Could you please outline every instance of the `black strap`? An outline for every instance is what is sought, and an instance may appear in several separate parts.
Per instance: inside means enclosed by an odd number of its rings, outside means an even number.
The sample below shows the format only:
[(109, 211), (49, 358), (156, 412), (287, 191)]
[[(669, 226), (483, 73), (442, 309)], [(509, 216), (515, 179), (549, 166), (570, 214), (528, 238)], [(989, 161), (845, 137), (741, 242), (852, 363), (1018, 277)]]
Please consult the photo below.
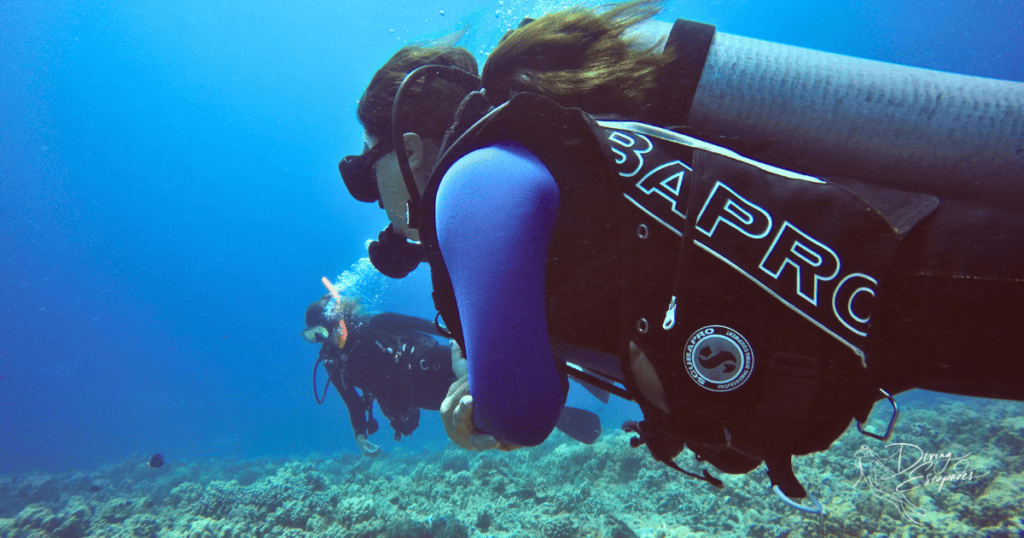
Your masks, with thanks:
[(633, 449), (647, 444), (650, 451), (653, 457), (667, 466), (689, 476), (706, 482), (719, 489), (724, 489), (724, 483), (719, 479), (711, 475), (706, 469), (702, 469), (702, 474), (700, 475), (685, 470), (675, 463), (672, 456), (657, 449), (649, 443), (653, 440), (644, 430), (645, 421), (640, 423), (633, 421), (625, 421), (622, 426), (622, 430), (628, 433), (633, 433), (637, 436), (630, 439), (630, 444)]
[(662, 90), (653, 100), (652, 113), (661, 115), (669, 112), (668, 119), (657, 118), (656, 123), (668, 126), (684, 126), (687, 121), (715, 32), (715, 26), (688, 20), (678, 19), (674, 24), (665, 45), (665, 53), (674, 56), (664, 69), (659, 86)]

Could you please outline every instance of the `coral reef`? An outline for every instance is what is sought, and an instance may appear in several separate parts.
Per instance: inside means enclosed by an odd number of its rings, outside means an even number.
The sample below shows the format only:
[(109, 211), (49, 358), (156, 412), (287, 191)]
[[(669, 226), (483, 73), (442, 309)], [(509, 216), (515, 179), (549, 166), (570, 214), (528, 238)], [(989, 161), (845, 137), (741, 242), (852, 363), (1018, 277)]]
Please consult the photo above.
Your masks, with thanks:
[[(467, 453), (451, 446), (443, 452), (385, 454), (375, 460), (351, 454), (302, 461), (228, 460), (169, 464), (157, 470), (146, 466), (144, 455), (88, 473), (0, 477), (0, 538), (81, 537), (140, 538), (369, 538), (373, 537), (642, 538), (745, 536), (760, 538), (921, 536), (930, 537), (1021, 536), (1024, 530), (1020, 500), (1024, 495), (1024, 404), (984, 400), (967, 406), (952, 399), (931, 409), (907, 409), (896, 436), (888, 442), (873, 440), (850, 429), (828, 452), (795, 459), (796, 473), (826, 509), (823, 514), (808, 514), (787, 507), (772, 494), (763, 468), (744, 476), (722, 476), (726, 489), (718, 490), (659, 465), (642, 449), (630, 449), (626, 433), (608, 431), (595, 445), (580, 445), (557, 433), (543, 446), (506, 453)], [(698, 469), (700, 464), (684, 454), (677, 461), (686, 468)]]

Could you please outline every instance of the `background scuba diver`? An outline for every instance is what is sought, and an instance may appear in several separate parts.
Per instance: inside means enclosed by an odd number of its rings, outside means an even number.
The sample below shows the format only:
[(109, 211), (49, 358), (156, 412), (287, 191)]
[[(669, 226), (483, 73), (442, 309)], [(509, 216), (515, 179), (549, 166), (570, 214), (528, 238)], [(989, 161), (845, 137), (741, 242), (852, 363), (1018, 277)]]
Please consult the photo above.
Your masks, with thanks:
[[(395, 440), (408, 436), (419, 426), (420, 409), (437, 411), (450, 385), (455, 379), (451, 366), (450, 350), (429, 335), (437, 333), (433, 323), (420, 318), (393, 313), (359, 316), (354, 301), (342, 299), (343, 306), (339, 308), (329, 293), (307, 307), (305, 318), (307, 327), (302, 334), (307, 341), (321, 344), (317, 364), (314, 368), (314, 390), (318, 403), (322, 403), (328, 389), (325, 385), (321, 396), (316, 380), (316, 366), (322, 363), (329, 376), (328, 384), (333, 384), (346, 404), (357, 443), (364, 456), (377, 456), (381, 449), (366, 438), (377, 431), (378, 425), (373, 416), (373, 403), (375, 399), (394, 431)], [(344, 318), (344, 329), (338, 323)]]
[[(434, 273), (435, 304), (469, 358), (469, 376), (455, 385), (441, 411), (450, 436), (462, 447), (477, 449), (540, 443), (552, 429), (564, 394), (555, 357), (580, 347), (597, 357), (591, 368), (626, 384), (645, 412), (639, 440), (667, 465), (686, 446), (727, 473), (744, 473), (767, 461), (772, 483), (790, 497), (806, 496), (790, 469), (789, 457), (826, 449), (855, 419), (862, 423), (883, 389), (895, 393), (917, 387), (968, 395), (1022, 399), (1023, 395), (1013, 338), (1019, 317), (1008, 316), (1023, 299), (1022, 134), (1022, 85), (881, 64), (721, 34), (704, 25), (677, 20), (666, 42), (643, 40), (643, 26), (658, 10), (653, 2), (634, 2), (598, 14), (580, 9), (549, 15), (512, 31), (489, 57), (482, 74), (483, 94), (473, 94), (476, 63), (468, 52), (455, 48), (403, 47), (375, 74), (357, 108), (371, 149), (338, 164), (347, 188), (359, 201), (380, 201), (392, 222), (378, 243), (400, 252), (404, 238), (423, 241)], [(769, 285), (757, 289), (757, 255), (752, 273), (695, 250), (695, 226), (715, 181), (751, 179), (777, 218), (733, 198), (734, 220), (722, 212), (723, 230), (765, 241), (805, 226), (814, 232), (790, 252), (805, 258), (783, 266), (775, 278), (803, 295), (788, 301)], [(836, 285), (839, 258), (831, 268), (827, 245), (842, 246), (844, 267), (865, 263), (880, 278), (876, 289), (866, 283), (842, 301), (847, 329), (800, 310), (801, 300), (816, 303), (818, 284)], [(711, 360), (725, 355), (685, 358), (687, 342), (720, 319), (732, 320), (751, 341), (731, 339), (733, 363)], [(669, 152), (680, 171), (639, 191), (643, 158)], [(728, 375), (751, 371), (738, 387), (703, 389), (683, 360)], [(429, 64), (452, 76), (410, 77), (403, 101), (399, 85), (413, 70)], [(648, 124), (603, 123), (570, 107)], [(737, 152), (663, 129), (671, 126)], [(396, 272), (385, 257), (371, 258), (380, 270)], [(615, 167), (640, 161), (631, 172)], [(765, 225), (757, 234), (743, 226)]]
[[(348, 409), (357, 444), (364, 455), (377, 456), (381, 449), (366, 438), (377, 431), (378, 425), (372, 414), (374, 398), (394, 429), (396, 440), (409, 435), (419, 426), (420, 408), (437, 412), (451, 385), (455, 386), (456, 377), (464, 378), (467, 374), (466, 360), (460, 358), (458, 346), (452, 341), (450, 350), (428, 335), (438, 334), (434, 323), (424, 319), (395, 313), (362, 316), (352, 313), (359, 309), (356, 301), (339, 296), (332, 299), (332, 293), (309, 305), (305, 316), (307, 327), (301, 334), (310, 343), (322, 343), (316, 367), (322, 362), (329, 375), (328, 384), (334, 384)], [(563, 407), (555, 427), (571, 438), (585, 444), (593, 444), (601, 434), (600, 418), (594, 413), (573, 407)], [(601, 402), (607, 403), (610, 394), (586, 383), (577, 382)], [(320, 395), (314, 368), (314, 393), (318, 403), (322, 403), (327, 389)], [(410, 254), (404, 263), (417, 256)]]

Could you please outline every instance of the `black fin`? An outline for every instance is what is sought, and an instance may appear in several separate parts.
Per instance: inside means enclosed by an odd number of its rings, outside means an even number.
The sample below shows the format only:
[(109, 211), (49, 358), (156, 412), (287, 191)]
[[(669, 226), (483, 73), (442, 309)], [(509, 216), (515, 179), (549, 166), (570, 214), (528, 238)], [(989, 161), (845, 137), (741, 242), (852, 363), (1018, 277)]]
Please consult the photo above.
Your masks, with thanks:
[(581, 409), (570, 407), (564, 407), (555, 426), (561, 431), (570, 437), (580, 442), (588, 445), (594, 443), (599, 437), (601, 433), (601, 427), (600, 418), (595, 413)]
[(608, 403), (610, 399), (610, 393), (582, 380), (571, 378), (574, 381), (596, 398), (604, 404)]

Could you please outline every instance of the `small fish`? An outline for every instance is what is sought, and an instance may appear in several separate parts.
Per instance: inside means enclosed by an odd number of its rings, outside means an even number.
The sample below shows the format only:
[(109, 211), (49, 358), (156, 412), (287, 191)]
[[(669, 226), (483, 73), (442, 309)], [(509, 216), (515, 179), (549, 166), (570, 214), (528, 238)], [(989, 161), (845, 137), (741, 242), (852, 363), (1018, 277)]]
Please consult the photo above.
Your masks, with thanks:
[(158, 453), (158, 454), (153, 455), (149, 461), (148, 465), (153, 468), (158, 468), (162, 466), (165, 462), (163, 455)]

